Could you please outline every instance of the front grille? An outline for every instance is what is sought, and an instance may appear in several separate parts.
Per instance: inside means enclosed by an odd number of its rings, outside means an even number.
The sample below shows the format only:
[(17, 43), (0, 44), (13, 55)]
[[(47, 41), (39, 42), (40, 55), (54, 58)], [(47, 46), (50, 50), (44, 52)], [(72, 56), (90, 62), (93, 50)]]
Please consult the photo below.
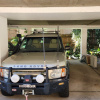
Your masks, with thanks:
[(36, 70), (32, 71), (30, 71), (22, 70), (24, 71), (20, 70), (16, 70), (18, 71), (13, 71), (13, 74), (22, 75), (31, 75), (36, 76), (40, 74), (45, 75), (46, 75), (46, 72), (42, 71), (36, 71), (38, 70), (34, 71)]
[(36, 76), (40, 74), (42, 74), (45, 78), (46, 80), (46, 72), (43, 70), (16, 70), (18, 71), (14, 70), (13, 70), (12, 74), (16, 74), (20, 76), (21, 80), (24, 80), (24, 76), (27, 75), (32, 75), (33, 79), (31, 80), (36, 80)]

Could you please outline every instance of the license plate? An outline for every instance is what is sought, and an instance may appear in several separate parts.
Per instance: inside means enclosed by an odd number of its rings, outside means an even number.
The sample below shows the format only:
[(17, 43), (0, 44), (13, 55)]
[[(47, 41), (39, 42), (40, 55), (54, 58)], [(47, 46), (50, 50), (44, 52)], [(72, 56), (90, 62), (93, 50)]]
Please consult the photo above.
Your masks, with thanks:
[(20, 88), (36, 88), (36, 85), (25, 84), (23, 85), (19, 85)]

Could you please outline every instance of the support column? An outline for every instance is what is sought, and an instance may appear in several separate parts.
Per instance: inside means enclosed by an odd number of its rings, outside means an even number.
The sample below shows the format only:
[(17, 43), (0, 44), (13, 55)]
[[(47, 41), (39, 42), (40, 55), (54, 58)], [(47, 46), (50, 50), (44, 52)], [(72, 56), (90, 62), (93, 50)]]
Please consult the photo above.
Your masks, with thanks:
[(8, 56), (8, 38), (7, 25), (7, 18), (4, 18), (0, 16), (0, 64), (1, 66), (1, 62)]
[(81, 31), (81, 44), (80, 49), (81, 57), (83, 56), (81, 55), (86, 55), (87, 53), (87, 28), (82, 28)]

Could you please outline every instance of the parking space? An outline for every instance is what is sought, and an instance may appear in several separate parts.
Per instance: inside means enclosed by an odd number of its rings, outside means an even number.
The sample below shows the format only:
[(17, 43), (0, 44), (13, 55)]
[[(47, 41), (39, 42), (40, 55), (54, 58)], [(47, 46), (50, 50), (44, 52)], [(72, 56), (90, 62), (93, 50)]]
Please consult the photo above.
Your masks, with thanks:
[[(29, 100), (34, 100), (32, 99), (39, 100), (52, 100), (50, 99), (54, 100), (56, 99), (58, 100), (62, 100), (60, 99), (65, 100), (65, 99), (70, 100), (99, 100), (100, 96), (100, 76), (95, 72), (96, 71), (87, 65), (82, 63), (81, 63), (77, 60), (71, 60), (69, 61), (70, 63), (70, 96), (67, 98), (63, 98), (59, 97), (57, 93), (50, 95), (41, 95), (29, 96)], [(20, 95), (16, 96), (9, 97), (5, 97), (0, 94), (0, 100), (25, 100), (25, 97)]]
[(96, 73), (95, 70), (84, 63), (80, 63), (80, 61), (74, 60), (70, 60), (70, 91), (100, 91), (100, 78), (99, 74)]

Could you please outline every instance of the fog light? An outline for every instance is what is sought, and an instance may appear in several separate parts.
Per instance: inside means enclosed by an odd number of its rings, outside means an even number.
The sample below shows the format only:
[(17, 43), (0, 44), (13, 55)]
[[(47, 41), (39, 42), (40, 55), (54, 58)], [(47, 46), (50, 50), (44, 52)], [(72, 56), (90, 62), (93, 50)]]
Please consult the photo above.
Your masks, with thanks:
[(12, 75), (11, 80), (13, 83), (17, 83), (20, 79), (20, 78), (17, 74), (13, 74), (15, 75)]
[(36, 81), (39, 83), (42, 83), (44, 80), (44, 76), (40, 74), (41, 75), (37, 75), (36, 77)]

